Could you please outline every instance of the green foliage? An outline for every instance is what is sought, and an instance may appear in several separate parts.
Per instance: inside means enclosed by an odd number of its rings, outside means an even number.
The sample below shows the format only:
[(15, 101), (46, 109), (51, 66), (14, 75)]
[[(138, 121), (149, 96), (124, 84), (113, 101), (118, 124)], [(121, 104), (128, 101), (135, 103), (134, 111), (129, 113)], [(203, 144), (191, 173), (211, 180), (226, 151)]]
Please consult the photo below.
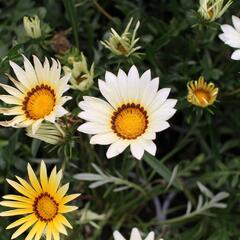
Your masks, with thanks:
[[(57, 58), (65, 65), (71, 51), (83, 52), (89, 64), (95, 61), (95, 73), (94, 86), (87, 92), (69, 90), (72, 100), (65, 106), (72, 114), (61, 119), (66, 134), (65, 142), (53, 147), (43, 142), (27, 137), (24, 129), (0, 128), (0, 196), (13, 192), (4, 179), (16, 176), (26, 177), (26, 166), (29, 161), (37, 171), (42, 158), (50, 169), (56, 164), (64, 169), (64, 182), (70, 182), (70, 193), (81, 192), (81, 197), (73, 203), (79, 206), (79, 210), (67, 215), (73, 227), (68, 236), (61, 239), (82, 240), (113, 239), (112, 234), (113, 230), (120, 229), (129, 235), (131, 227), (137, 227), (144, 232), (155, 231), (157, 239), (163, 236), (165, 240), (240, 240), (240, 209), (239, 205), (240, 189), (240, 150), (240, 113), (239, 109), (240, 91), (239, 62), (230, 59), (231, 49), (218, 39), (220, 32), (220, 24), (230, 23), (232, 15), (240, 16), (240, 3), (236, 0), (222, 18), (211, 24), (203, 21), (197, 13), (198, 1), (188, 0), (153, 0), (149, 1), (135, 0), (104, 0), (100, 1), (80, 0), (45, 0), (41, 1), (27, 0), (0, 1), (0, 82), (4, 83), (8, 81), (4, 74), (10, 72), (9, 59), (21, 64), (21, 53), (30, 58), (34, 54), (43, 60), (44, 56)], [(83, 95), (100, 96), (97, 84), (97, 78), (103, 78), (106, 70), (116, 73), (120, 67), (127, 71), (132, 64), (136, 65), (141, 73), (150, 68), (153, 76), (160, 76), (160, 87), (172, 87), (171, 97), (178, 99), (177, 112), (170, 122), (171, 128), (158, 134), (156, 142), (158, 150), (155, 158), (145, 153), (143, 161), (138, 161), (131, 156), (128, 151), (110, 160), (106, 159), (106, 147), (90, 145), (88, 136), (75, 131), (81, 122), (77, 117), (79, 111), (78, 104)], [(142, 53), (139, 58), (115, 56), (100, 44), (100, 40), (104, 40), (112, 26), (120, 34), (132, 16), (135, 24), (139, 19), (141, 24), (137, 34)], [(215, 83), (220, 90), (217, 102), (210, 112), (205, 110), (200, 111), (186, 101), (187, 89), (186, 85), (189, 80), (197, 79), (200, 75)], [(38, 15), (41, 20), (43, 35), (38, 39), (31, 39), (25, 35), (22, 20), (23, 16), (33, 16)], [(0, 217), (0, 240), (10, 239), (12, 231), (4, 229), (13, 219)], [(71, 48), (64, 53), (59, 52), (59, 39), (55, 33), (62, 33)], [(25, 234), (17, 239), (24, 239)], [(0, 115), (1, 120), (6, 118)]]

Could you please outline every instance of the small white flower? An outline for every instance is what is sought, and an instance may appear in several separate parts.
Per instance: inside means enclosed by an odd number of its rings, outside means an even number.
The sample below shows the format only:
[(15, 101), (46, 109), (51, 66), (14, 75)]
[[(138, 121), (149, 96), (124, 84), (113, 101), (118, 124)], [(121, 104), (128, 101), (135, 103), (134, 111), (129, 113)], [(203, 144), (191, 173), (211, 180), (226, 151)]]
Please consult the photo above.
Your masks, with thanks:
[(164, 88), (158, 91), (159, 83), (159, 78), (151, 79), (151, 73), (149, 69), (140, 77), (136, 67), (132, 66), (127, 75), (125, 72), (120, 69), (117, 76), (112, 73), (107, 71), (105, 75), (105, 81), (101, 80), (98, 83), (100, 91), (107, 101), (95, 97), (87, 96), (83, 97), (84, 100), (79, 103), (79, 107), (83, 110), (78, 116), (87, 121), (78, 128), (79, 131), (89, 134), (93, 134), (90, 141), (91, 144), (110, 145), (107, 152), (107, 157), (111, 158), (123, 152), (129, 146), (134, 158), (141, 159), (145, 150), (154, 156), (156, 152), (156, 146), (153, 141), (156, 137), (156, 133), (165, 130), (170, 126), (167, 121), (176, 113), (175, 107), (177, 100), (173, 99), (167, 99), (170, 92), (170, 88)]
[(102, 45), (103, 45), (110, 50), (113, 54), (127, 57), (134, 53), (137, 55), (136, 51), (142, 47), (138, 46), (135, 46), (139, 40), (139, 38), (136, 38), (136, 33), (140, 25), (140, 22), (138, 21), (132, 33), (131, 34), (130, 29), (133, 19), (134, 18), (131, 18), (127, 26), (122, 34), (120, 36), (112, 27), (111, 29), (111, 33), (109, 39), (104, 41), (101, 41)]
[(240, 60), (240, 18), (236, 17), (237, 16), (232, 16), (232, 18), (233, 26), (227, 24), (221, 25), (221, 30), (222, 28), (223, 33), (219, 35), (219, 38), (226, 44), (233, 48), (235, 48), (238, 50), (235, 50), (231, 56), (232, 59), (235, 60)]
[(36, 56), (33, 55), (34, 67), (24, 55), (24, 69), (10, 60), (10, 64), (18, 80), (15, 79), (9, 75), (9, 79), (14, 83), (15, 87), (9, 85), (1, 84), (0, 85), (9, 95), (0, 95), (0, 100), (8, 104), (14, 105), (16, 106), (0, 108), (0, 114), (9, 115), (15, 115), (15, 117), (8, 121), (1, 121), (0, 125), (7, 127), (30, 127), (34, 135), (44, 120), (54, 123), (56, 118), (66, 115), (67, 111), (62, 105), (72, 97), (62, 96), (69, 88), (68, 82), (70, 78), (70, 75), (66, 75), (61, 78), (60, 76), (61, 72), (61, 68), (60, 63), (53, 59), (52, 58), (52, 66), (46, 57), (43, 66)]
[(24, 28), (28, 36), (34, 39), (40, 38), (41, 37), (41, 33), (40, 20), (38, 17), (39, 16), (30, 17), (26, 17), (26, 16), (23, 18)]
[(88, 68), (87, 62), (85, 57), (83, 53), (81, 53), (81, 60), (79, 61), (75, 61), (73, 59), (71, 64), (74, 66), (71, 68), (67, 66), (64, 66), (63, 69), (65, 74), (70, 73), (71, 73), (71, 78), (70, 80), (71, 86), (74, 90), (75, 89), (82, 91), (86, 91), (93, 85), (94, 81), (93, 82), (94, 74), (94, 62), (91, 66), (90, 71)]
[[(131, 235), (129, 240), (142, 240), (142, 238), (138, 229), (137, 228), (133, 228), (131, 232)], [(117, 231), (116, 230), (113, 234), (114, 238), (114, 240), (126, 240), (126, 238), (125, 238)], [(154, 240), (155, 235), (154, 232), (150, 232), (146, 237), (145, 240)], [(160, 239), (158, 240), (162, 240), (164, 239)]]
[(208, 21), (212, 22), (221, 17), (233, 2), (234, 1), (230, 0), (224, 5), (225, 0), (200, 0), (199, 4), (200, 4), (198, 11), (203, 18)]

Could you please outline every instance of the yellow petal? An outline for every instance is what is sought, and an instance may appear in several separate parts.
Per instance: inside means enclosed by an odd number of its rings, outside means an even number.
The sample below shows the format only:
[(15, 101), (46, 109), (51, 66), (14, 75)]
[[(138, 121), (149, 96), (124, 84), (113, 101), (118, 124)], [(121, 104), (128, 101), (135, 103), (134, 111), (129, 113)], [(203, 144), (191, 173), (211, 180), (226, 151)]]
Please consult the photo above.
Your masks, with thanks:
[(37, 193), (28, 182), (21, 178), (17, 176), (16, 177), (23, 187), (27, 189), (27, 191), (33, 195), (33, 196), (37, 197), (38, 194)]
[(7, 216), (14, 216), (28, 214), (33, 212), (33, 209), (15, 209), (17, 210), (13, 210), (5, 211), (0, 213), (0, 216), (4, 217)]
[(58, 214), (56, 217), (58, 220), (60, 222), (64, 225), (71, 229), (72, 229), (72, 226), (69, 222), (62, 214)]
[(44, 231), (46, 226), (46, 222), (44, 222), (38, 221), (36, 225), (35, 225), (37, 229), (36, 236), (35, 235), (35, 240), (39, 240), (43, 234)]
[(0, 205), (3, 206), (14, 208), (28, 208), (32, 209), (32, 205), (28, 203), (19, 202), (15, 201), (2, 201), (1, 200)]
[(70, 195), (64, 196), (61, 202), (62, 205), (63, 203), (63, 205), (75, 199), (81, 195), (82, 194), (72, 194)]
[(30, 164), (28, 162), (28, 166), (27, 167), (29, 179), (33, 188), (34, 188), (36, 192), (41, 193), (42, 191), (41, 185), (40, 184)]
[(54, 195), (56, 194), (56, 190), (54, 190), (58, 188), (56, 187), (57, 183), (56, 181), (57, 177), (57, 174), (56, 167), (54, 167), (50, 175), (49, 179), (49, 183), (48, 192), (51, 194), (49, 195)]
[(55, 217), (55, 219), (53, 221), (53, 225), (55, 229), (56, 229), (61, 233), (65, 235), (67, 235), (67, 233), (66, 229), (62, 223), (58, 220), (59, 219)]
[(37, 220), (37, 218), (33, 217), (32, 218), (32, 219), (26, 222), (16, 231), (15, 232), (12, 236), (11, 239), (15, 239), (16, 238), (24, 232), (34, 224)]
[(48, 224), (46, 228), (46, 240), (52, 240), (52, 223), (51, 222), (49, 223)]
[(54, 179), (52, 176), (52, 180), (50, 175), (49, 183), (51, 186), (52, 194), (55, 195), (59, 187), (60, 181), (61, 183), (62, 175), (62, 170), (61, 170), (55, 175)]
[(36, 196), (32, 194), (28, 191), (27, 190), (27, 189), (23, 187), (23, 186), (16, 182), (9, 179), (7, 179), (7, 182), (14, 188), (19, 192), (24, 195), (32, 199), (36, 198), (34, 197)]
[(68, 206), (62, 205), (64, 206), (59, 206), (59, 213), (65, 213), (74, 211), (78, 209), (78, 207), (74, 206)]
[(57, 202), (60, 202), (62, 199), (64, 195), (65, 195), (69, 188), (69, 183), (66, 184), (59, 188), (56, 194), (55, 198)]
[(32, 204), (34, 203), (34, 200), (32, 199), (17, 195), (6, 195), (2, 197), (4, 198), (3, 199), (11, 200), (15, 200), (21, 202)]
[(46, 166), (43, 160), (41, 163), (40, 171), (40, 175), (41, 185), (43, 189), (44, 192), (48, 190), (48, 182), (47, 171)]
[(8, 225), (6, 229), (11, 229), (23, 224), (26, 222), (32, 220), (35, 215), (33, 214), (29, 214), (31, 215), (28, 215), (17, 220), (9, 225)]
[(54, 239), (55, 240), (60, 240), (59, 232), (54, 226), (53, 224), (52, 226), (52, 232)]

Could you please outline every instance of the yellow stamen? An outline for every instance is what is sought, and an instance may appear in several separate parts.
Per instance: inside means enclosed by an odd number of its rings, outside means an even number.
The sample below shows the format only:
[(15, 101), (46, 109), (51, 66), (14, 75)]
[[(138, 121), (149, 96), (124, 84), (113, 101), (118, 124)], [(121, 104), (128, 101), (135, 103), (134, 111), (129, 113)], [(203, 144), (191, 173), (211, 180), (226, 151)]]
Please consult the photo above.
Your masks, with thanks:
[(39, 220), (47, 222), (51, 221), (58, 213), (58, 205), (54, 199), (47, 193), (44, 193), (42, 194), (34, 200), (34, 206), (33, 206), (35, 214)]
[(36, 120), (43, 118), (51, 113), (55, 105), (55, 94), (54, 90), (50, 87), (42, 84), (43, 85), (38, 86), (30, 91), (25, 98), (23, 102), (23, 109), (27, 117), (31, 119)]
[(123, 105), (115, 111), (112, 117), (112, 121), (111, 122), (113, 131), (120, 137), (124, 139), (135, 139), (140, 136), (146, 131), (148, 124), (148, 119), (147, 112), (139, 104), (135, 105), (134, 103), (131, 104)]

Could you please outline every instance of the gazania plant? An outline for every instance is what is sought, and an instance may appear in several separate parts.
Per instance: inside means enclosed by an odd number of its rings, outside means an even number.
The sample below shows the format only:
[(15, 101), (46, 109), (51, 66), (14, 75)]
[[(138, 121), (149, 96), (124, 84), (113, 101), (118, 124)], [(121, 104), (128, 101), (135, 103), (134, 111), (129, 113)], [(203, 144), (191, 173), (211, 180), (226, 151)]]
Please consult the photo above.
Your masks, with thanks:
[(180, 240), (240, 240), (239, 160), (240, 114), (239, 108), (240, 88), (239, 62), (240, 58), (240, 0), (209, 0), (133, 1), (129, 0), (113, 1), (66, 0), (58, 1), (13, 0), (1, 2), (0, 13), (0, 240)]

